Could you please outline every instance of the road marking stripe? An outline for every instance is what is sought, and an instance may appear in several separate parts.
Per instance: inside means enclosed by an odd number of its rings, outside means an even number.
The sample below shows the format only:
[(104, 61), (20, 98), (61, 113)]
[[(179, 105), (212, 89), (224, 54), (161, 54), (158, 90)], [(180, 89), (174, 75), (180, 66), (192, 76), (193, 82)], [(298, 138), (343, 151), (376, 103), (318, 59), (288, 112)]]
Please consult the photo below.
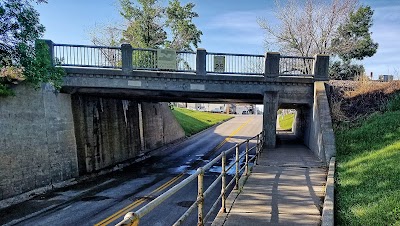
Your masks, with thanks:
[(131, 210), (135, 208), (141, 204), (146, 201), (146, 197), (148, 197), (158, 192), (163, 190), (171, 185), (181, 178), (184, 174), (180, 174), (171, 179), (159, 187), (154, 190), (146, 196), (139, 199), (125, 207), (115, 213), (107, 218), (96, 224), (94, 225), (97, 226), (106, 225), (112, 222), (118, 218), (124, 215)]
[(220, 148), (227, 142), (235, 135), (241, 130), (248, 124), (252, 121), (254, 120), (254, 118), (250, 118), (234, 131), (226, 138), (219, 144), (215, 150), (218, 150)]
[[(95, 225), (96, 226), (101, 226), (106, 225), (114, 221), (120, 217), (126, 214), (126, 213), (140, 205), (146, 201), (146, 197), (148, 197), (160, 191), (164, 190), (172, 184), (174, 183), (181, 178), (184, 174), (184, 173), (181, 174), (176, 176), (154, 190), (146, 196), (139, 199), (118, 211)], [(218, 150), (220, 148), (227, 142), (235, 135), (254, 119), (255, 118), (250, 118), (239, 127), (230, 134), (218, 145), (214, 149), (214, 150)]]

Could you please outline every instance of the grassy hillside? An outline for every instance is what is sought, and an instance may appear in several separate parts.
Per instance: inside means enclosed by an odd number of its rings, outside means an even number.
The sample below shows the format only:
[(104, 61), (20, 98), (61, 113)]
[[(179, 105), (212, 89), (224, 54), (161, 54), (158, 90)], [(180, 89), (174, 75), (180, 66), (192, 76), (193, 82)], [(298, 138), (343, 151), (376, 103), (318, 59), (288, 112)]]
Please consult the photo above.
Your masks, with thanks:
[(336, 214), (337, 225), (400, 225), (400, 111), (378, 113), (371, 115), (368, 119), (357, 125), (347, 129), (343, 125), (336, 130), (337, 157), (336, 198), (337, 203)]
[(279, 117), (279, 121), (280, 129), (283, 130), (291, 130), (292, 128), (293, 123), (295, 114), (287, 114), (282, 117)]
[(180, 124), (183, 128), (187, 136), (190, 136), (199, 132), (217, 123), (222, 121), (233, 117), (234, 116), (224, 114), (204, 112), (196, 111), (183, 108), (174, 108), (172, 111), (175, 116)]

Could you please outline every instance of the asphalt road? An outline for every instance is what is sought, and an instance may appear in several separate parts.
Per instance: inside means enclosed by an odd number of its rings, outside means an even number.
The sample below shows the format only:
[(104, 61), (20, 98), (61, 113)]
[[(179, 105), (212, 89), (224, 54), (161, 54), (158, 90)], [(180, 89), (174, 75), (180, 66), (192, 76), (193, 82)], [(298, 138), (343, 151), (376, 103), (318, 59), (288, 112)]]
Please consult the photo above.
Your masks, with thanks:
[[(31, 200), (4, 210), (0, 211), (0, 225), (114, 225), (123, 219), (126, 212), (137, 210), (195, 172), (197, 168), (204, 165), (220, 153), (236, 144), (261, 132), (262, 124), (262, 116), (245, 115), (239, 116), (220, 125), (196, 135), (180, 143), (159, 151), (153, 152), (151, 157), (121, 171), (99, 177), (94, 180), (56, 191), (46, 195), (36, 197)], [(172, 225), (187, 209), (196, 200), (197, 192), (197, 180), (194, 180), (140, 220), (140, 225)], [(221, 169), (219, 163), (206, 172), (204, 178), (205, 190), (219, 175)], [(205, 213), (207, 213), (211, 205), (218, 197), (222, 186), (218, 184), (209, 197), (205, 198)], [(197, 225), (197, 210), (195, 210), (183, 225)], [(211, 224), (219, 208), (210, 217), (207, 222)], [(234, 161), (234, 156), (230, 154), (227, 158), (228, 164)], [(234, 173), (234, 168), (228, 174), (228, 182)], [(240, 150), (244, 151), (244, 144)]]

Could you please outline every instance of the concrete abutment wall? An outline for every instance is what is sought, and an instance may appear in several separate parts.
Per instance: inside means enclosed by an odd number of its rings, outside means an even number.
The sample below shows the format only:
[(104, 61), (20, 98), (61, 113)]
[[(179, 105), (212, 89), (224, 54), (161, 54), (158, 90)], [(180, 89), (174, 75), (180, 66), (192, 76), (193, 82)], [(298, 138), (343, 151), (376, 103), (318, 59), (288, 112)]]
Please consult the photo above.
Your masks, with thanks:
[(75, 131), (77, 138), (77, 150), (80, 174), (89, 173), (113, 166), (126, 160), (131, 159), (143, 153), (160, 147), (185, 136), (184, 131), (176, 120), (168, 106), (167, 103), (154, 103), (138, 102), (118, 99), (78, 95), (73, 95), (72, 98), (75, 126)]
[(149, 103), (143, 102), (141, 105), (142, 112), (143, 128), (143, 147), (145, 151), (151, 150), (185, 137), (185, 132), (177, 121), (175, 117), (172, 113), (167, 103)]
[(309, 136), (305, 138), (305, 142), (308, 147), (322, 160), (328, 165), (331, 158), (336, 155), (335, 138), (332, 123), (329, 104), (324, 82), (314, 82), (314, 102), (312, 112), (309, 116), (309, 121), (308, 126)]
[(72, 95), (72, 106), (75, 124), (75, 131), (77, 143), (77, 152), (79, 164), (79, 170), (80, 174), (88, 173), (100, 170), (106, 167), (112, 166), (118, 163), (134, 157), (141, 153), (138, 113), (138, 103), (130, 101), (79, 95)]
[(19, 85), (14, 90), (16, 95), (12, 97), (4, 97), (0, 98), (0, 200), (9, 198), (28, 191), (46, 186), (52, 186), (55, 184), (78, 176), (78, 169), (75, 137), (70, 95), (61, 93), (55, 94), (51, 86), (45, 85), (39, 90), (35, 90), (29, 86)]
[(84, 174), (94, 172), (117, 164), (133, 158), (143, 153), (184, 137), (185, 134), (166, 103), (142, 103), (127, 100), (89, 96), (55, 93), (53, 88), (49, 85), (44, 85), (41, 89), (37, 90), (25, 85), (17, 85), (15, 89), (16, 96), (0, 98), (0, 201), (0, 208), (27, 198), (32, 192), (41, 192), (51, 189), (56, 185)]

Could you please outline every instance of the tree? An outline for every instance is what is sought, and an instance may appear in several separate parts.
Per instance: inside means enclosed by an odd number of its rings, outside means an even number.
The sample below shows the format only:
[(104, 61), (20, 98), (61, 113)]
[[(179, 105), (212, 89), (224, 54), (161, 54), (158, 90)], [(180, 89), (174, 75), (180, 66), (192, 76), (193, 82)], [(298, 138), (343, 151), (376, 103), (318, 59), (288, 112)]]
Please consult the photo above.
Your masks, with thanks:
[(161, 21), (163, 17), (164, 10), (162, 6), (157, 5), (157, 0), (137, 0), (138, 4), (137, 6), (129, 0), (120, 0), (121, 9), (120, 13), (128, 22), (127, 28), (123, 32), (123, 36), (122, 41), (130, 43), (133, 47), (140, 48), (158, 48), (164, 45), (167, 37), (167, 34)]
[[(193, 46), (196, 48), (201, 41), (200, 37), (202, 33), (192, 21), (194, 18), (199, 17), (197, 13), (193, 11), (194, 5), (192, 2), (182, 6), (178, 0), (169, 1), (168, 7), (163, 7), (159, 5), (157, 0), (138, 0), (134, 2), (130, 0), (119, 0), (120, 6), (120, 14), (126, 21), (126, 27), (117, 25), (104, 25), (100, 29), (97, 26), (90, 34), (92, 43), (96, 45), (111, 46), (118, 46), (124, 43), (129, 43), (135, 48), (149, 48), (153, 49), (162, 48), (171, 48), (180, 51), (191, 51)], [(133, 51), (133, 66), (136, 68), (156, 68), (156, 56), (155, 51)], [(114, 53), (109, 51), (101, 52), (112, 65)], [(179, 64), (189, 69), (190, 65), (185, 60), (178, 57), (177, 60)], [(167, 33), (171, 35), (170, 40), (167, 40)]]
[(202, 31), (198, 30), (196, 26), (192, 21), (193, 18), (197, 18), (199, 16), (193, 9), (195, 5), (192, 3), (188, 3), (181, 7), (179, 0), (172, 0), (174, 1), (169, 1), (169, 5), (166, 10), (167, 19), (166, 24), (171, 30), (173, 36), (171, 41), (167, 41), (166, 47), (178, 50), (192, 51), (192, 44), (196, 49), (201, 41), (200, 36), (202, 35)]
[(90, 32), (90, 39), (93, 44), (99, 46), (108, 46), (117, 47), (121, 45), (122, 33), (123, 30), (117, 26), (113, 24), (106, 24), (104, 25), (96, 25)]
[(373, 42), (370, 31), (369, 30), (373, 24), (372, 15), (373, 17), (373, 10), (368, 6), (360, 6), (356, 12), (351, 12), (348, 20), (338, 28), (338, 36), (332, 41), (337, 48), (336, 52), (343, 62), (343, 63), (338, 61), (331, 65), (330, 77), (333, 79), (354, 79), (359, 77), (365, 73), (364, 67), (362, 65), (352, 64), (352, 59), (362, 60), (366, 57), (372, 56), (377, 52), (378, 44)]
[[(127, 21), (126, 29), (118, 25), (105, 25), (101, 28), (94, 28), (90, 35), (92, 42), (96, 45), (116, 46), (122, 43), (129, 43), (135, 48), (171, 48), (177, 50), (192, 50), (192, 47), (197, 48), (201, 40), (202, 33), (192, 21), (199, 16), (193, 9), (196, 5), (192, 3), (181, 5), (179, 0), (171, 0), (166, 8), (159, 5), (157, 0), (138, 0), (134, 2), (130, 0), (119, 0), (120, 6), (120, 14)], [(167, 33), (171, 34), (171, 40), (167, 40)]]
[(349, 61), (341, 62), (343, 61), (334, 61), (330, 66), (329, 75), (330, 79), (339, 80), (353, 80), (358, 79), (364, 76), (365, 72), (364, 66), (359, 64), (353, 64)]
[(350, 13), (349, 20), (338, 28), (338, 35), (333, 41), (334, 45), (339, 47), (337, 53), (342, 60), (346, 62), (352, 59), (362, 60), (366, 57), (371, 57), (377, 52), (378, 44), (373, 42), (371, 37), (371, 33), (369, 30), (373, 24), (373, 11), (370, 6), (362, 6), (355, 12)]
[[(99, 24), (95, 26), (90, 33), (90, 38), (92, 43), (97, 46), (106, 46), (117, 47), (121, 45), (122, 34), (122, 30), (116, 26), (111, 24), (107, 24), (103, 26)], [(101, 48), (100, 51), (107, 61), (109, 65), (116, 67), (122, 65), (122, 63), (118, 57), (118, 50), (115, 49)]]
[(30, 2), (43, 3), (47, 2), (44, 0), (38, 0), (34, 1), (26, 0), (5, 0), (0, 3), (0, 96), (12, 95), (11, 85), (25, 80), (37, 87), (43, 82), (49, 82), (57, 88), (61, 87), (61, 78), (64, 72), (61, 68), (53, 68), (52, 63), (53, 59), (50, 59), (49, 51), (47, 45), (42, 41), (37, 41), (42, 35), (45, 29), (39, 22), (39, 15)]
[(358, 0), (334, 0), (330, 1), (318, 0), (307, 0), (302, 4), (295, 0), (288, 0), (283, 5), (278, 1), (276, 1), (277, 10), (275, 11), (276, 17), (280, 23), (277, 27), (273, 27), (271, 22), (264, 19), (259, 19), (260, 26), (267, 32), (266, 45), (277, 45), (284, 54), (291, 54), (303, 56), (313, 56), (316, 54), (327, 54), (333, 56), (339, 56), (343, 62), (336, 61), (331, 66), (331, 78), (340, 79), (351, 79), (364, 73), (364, 69), (362, 65), (352, 64), (350, 60), (354, 59), (361, 60), (376, 53), (378, 45), (372, 41), (370, 29), (372, 25), (373, 10), (368, 6), (364, 6), (358, 7)]
[[(0, 3), (0, 66), (11, 65), (19, 65), (29, 63), (24, 60), (33, 56), (35, 40), (42, 36), (45, 27), (39, 23), (39, 15), (29, 0), (5, 0)], [(36, 1), (37, 3), (45, 1)], [(25, 67), (28, 65), (20, 65)]]
[(265, 40), (267, 46), (270, 47), (275, 45), (280, 48), (280, 52), (287, 54), (291, 54), (303, 56), (313, 56), (316, 54), (335, 54), (335, 51), (338, 51), (336, 47), (332, 45), (332, 40), (338, 36), (338, 28), (346, 21), (350, 14), (357, 7), (357, 0), (334, 0), (330, 1), (318, 0), (308, 0), (304, 1), (288, 0), (282, 6), (280, 1), (276, 1), (275, 17), (280, 22), (274, 26), (274, 22), (263, 19), (258, 20), (259, 25), (265, 30), (267, 37)]

